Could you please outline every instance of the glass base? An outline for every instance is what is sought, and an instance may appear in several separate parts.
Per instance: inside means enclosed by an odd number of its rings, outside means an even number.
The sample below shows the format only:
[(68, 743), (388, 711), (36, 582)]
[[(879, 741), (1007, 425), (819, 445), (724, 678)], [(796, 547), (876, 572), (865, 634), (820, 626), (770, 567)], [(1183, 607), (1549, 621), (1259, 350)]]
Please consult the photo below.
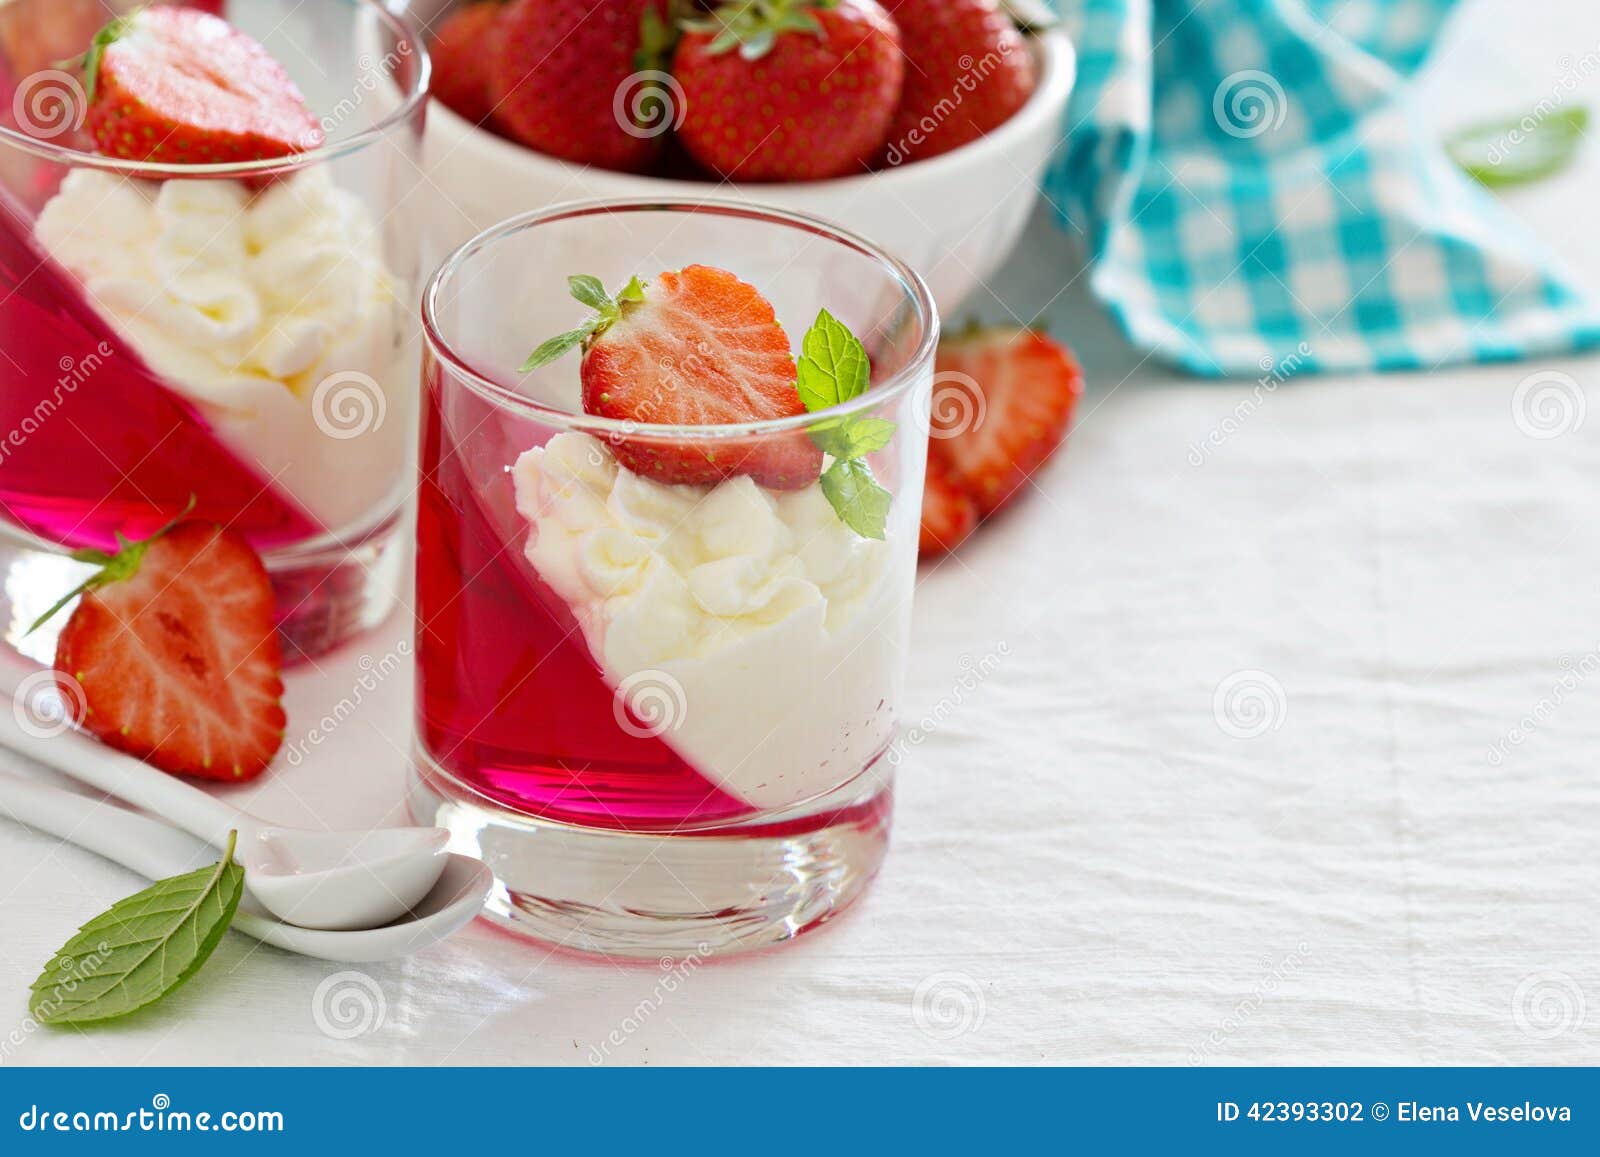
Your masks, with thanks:
[[(325, 653), (382, 623), (397, 605), (406, 573), (406, 537), (399, 533), (399, 516), (387, 520), (355, 546), (335, 545), (270, 552), (262, 558), (271, 577), (280, 614), (279, 631), (285, 665), (293, 665)], [(79, 584), (94, 568), (27, 538), (0, 532), (0, 610), (5, 626), (5, 642), (24, 655), (44, 665), (53, 664), (58, 634), (69, 616), (61, 613), (30, 636), (27, 629), (67, 591)]]
[(635, 833), (558, 824), (511, 811), (460, 783), (420, 751), (413, 759), (409, 803), (415, 822), (442, 826), (451, 832), (450, 851), (480, 857), (497, 879), (483, 915), (512, 932), (572, 951), (619, 957), (682, 958), (747, 951), (793, 939), (837, 916), (861, 895), (876, 874), (887, 851), (892, 807), (892, 774), (882, 762), (826, 797), (783, 813), (683, 834)]

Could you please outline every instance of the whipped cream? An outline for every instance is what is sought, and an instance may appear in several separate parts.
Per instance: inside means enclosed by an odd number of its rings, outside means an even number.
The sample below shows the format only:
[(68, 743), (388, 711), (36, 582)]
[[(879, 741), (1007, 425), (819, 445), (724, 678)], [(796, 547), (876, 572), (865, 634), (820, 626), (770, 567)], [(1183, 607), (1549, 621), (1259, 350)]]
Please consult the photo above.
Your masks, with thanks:
[(910, 591), (909, 577), (891, 574), (894, 556), (885, 542), (862, 539), (841, 522), (817, 485), (790, 494), (767, 491), (745, 476), (708, 488), (660, 484), (621, 468), (604, 443), (585, 434), (562, 433), (520, 456), (513, 469), (517, 510), (531, 525), (524, 554), (548, 586), (568, 604), (608, 682), (682, 757), (715, 784), (757, 808), (778, 808), (823, 794), (853, 777), (888, 744), (902, 676), (905, 600), (895, 601), (894, 591)]
[(197, 406), (221, 441), (241, 460), (256, 467), (330, 531), (345, 529), (375, 513), (396, 488), (404, 462), (406, 411), (396, 375), (400, 315), (397, 288), (384, 264), (380, 235), (359, 198), (335, 186), (325, 168), (316, 167), (254, 193), (238, 182), (201, 180), (137, 181), (85, 169), (71, 172), (37, 219), (35, 235), (46, 252), (80, 280), (91, 304), (169, 385)]

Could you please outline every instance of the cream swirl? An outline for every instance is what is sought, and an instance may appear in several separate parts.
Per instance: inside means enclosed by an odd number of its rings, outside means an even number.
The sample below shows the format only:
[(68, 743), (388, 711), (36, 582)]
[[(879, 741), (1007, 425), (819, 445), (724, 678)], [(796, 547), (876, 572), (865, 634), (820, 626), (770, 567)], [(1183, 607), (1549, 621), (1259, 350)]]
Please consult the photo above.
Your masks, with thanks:
[(660, 484), (622, 468), (602, 442), (585, 434), (562, 433), (520, 456), (513, 469), (517, 510), (531, 524), (524, 554), (543, 580), (571, 608), (594, 658), (614, 687), (642, 672), (664, 673), (683, 688), (686, 708), (665, 738), (711, 780), (760, 807), (780, 806), (822, 793), (860, 770), (886, 742), (901, 661), (892, 640), (901, 636), (888, 620), (906, 610), (893, 601), (892, 554), (886, 543), (860, 538), (840, 521), (817, 484), (789, 494), (766, 490), (744, 476), (708, 488)]
[(385, 264), (378, 230), (361, 199), (334, 184), (326, 169), (317, 167), (253, 192), (238, 182), (217, 180), (134, 181), (83, 168), (70, 173), (39, 216), (34, 233), (48, 254), (78, 278), (91, 305), (115, 327), (151, 369), (199, 406), (236, 454), (279, 482), (305, 508), (332, 529), (352, 523), (394, 488), (402, 464), (403, 414), (369, 436), (339, 441), (319, 427), (312, 407), (318, 385), (334, 373), (362, 375), (386, 391), (395, 363), (399, 318), (397, 287)]

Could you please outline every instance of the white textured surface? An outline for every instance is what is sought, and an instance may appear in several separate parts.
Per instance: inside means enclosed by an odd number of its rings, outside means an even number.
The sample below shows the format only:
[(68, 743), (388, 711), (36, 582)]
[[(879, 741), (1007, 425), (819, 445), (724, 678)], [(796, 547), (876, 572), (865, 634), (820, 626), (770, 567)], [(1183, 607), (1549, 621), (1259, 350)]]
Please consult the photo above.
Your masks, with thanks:
[[(384, 996), (382, 1024), (347, 1041), (318, 1029), (317, 985), (339, 969), (229, 938), (201, 976), (167, 1006), (123, 1027), (87, 1034), (39, 1031), (0, 1052), (6, 1063), (589, 1062), (603, 1049), (609, 1062), (1593, 1062), (1600, 1054), (1600, 711), (1600, 358), (1367, 380), (1293, 381), (1251, 408), (1252, 384), (1195, 384), (1138, 364), (1073, 289), (1050, 307), (1058, 329), (1081, 344), (1095, 382), (1069, 453), (1039, 479), (1041, 493), (921, 581), (909, 713), (942, 717), (905, 761), (894, 850), (879, 884), (857, 911), (816, 936), (758, 957), (703, 966), (665, 992), (662, 971), (553, 956), (480, 925), (408, 963), (368, 970)], [(136, 883), (123, 871), (6, 824), (0, 831), (0, 1035), (22, 1021), (26, 985), (77, 924)], [(378, 821), (397, 802), (410, 690), (399, 676), (381, 686), (299, 766), (282, 768), (250, 795), (281, 820)], [(1600, 33), (1600, 15), (1573, 2), (1517, 13), (1514, 37), (1498, 33), (1510, 9), (1482, 6), (1458, 35), (1478, 29), (1436, 80), (1461, 116), (1535, 101)], [(1591, 220), (1600, 156), (1591, 149), (1582, 170), (1517, 197), (1518, 210), (1600, 282), (1600, 231)], [(1539, 368), (1570, 374), (1593, 414), (1565, 436), (1533, 439), (1513, 419), (1516, 386)], [(400, 623), (290, 688), (291, 739), (302, 736), (404, 632)], [(1253, 739), (1227, 735), (1213, 714), (1216, 689), (1239, 671), (1267, 672), (1284, 692), (1276, 725)], [(1068, 261), (1065, 243), (1040, 231), (984, 310), (1030, 312), (1053, 297)], [(1189, 449), (1244, 404), (1245, 418), (1196, 468)], [(994, 668), (973, 690), (957, 689), (968, 664)]]

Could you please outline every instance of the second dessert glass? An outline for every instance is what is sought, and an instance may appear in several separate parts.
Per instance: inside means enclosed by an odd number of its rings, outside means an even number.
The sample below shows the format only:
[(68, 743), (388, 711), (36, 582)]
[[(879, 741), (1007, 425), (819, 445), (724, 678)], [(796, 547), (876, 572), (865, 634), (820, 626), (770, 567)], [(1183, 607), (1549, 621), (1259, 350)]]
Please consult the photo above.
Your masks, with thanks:
[[(411, 807), (420, 821), (449, 827), (460, 850), (483, 856), (499, 880), (489, 912), (510, 928), (574, 949), (622, 955), (687, 955), (754, 947), (804, 933), (850, 904), (877, 870), (887, 846), (893, 788), (887, 759), (906, 661), (937, 317), (926, 287), (912, 270), (858, 238), (814, 219), (732, 203), (627, 201), (566, 206), (518, 217), (477, 237), (448, 260), (423, 293), (425, 363), (417, 576), (417, 735)], [(871, 359), (871, 388), (851, 402), (812, 414), (745, 425), (683, 427), (620, 421), (581, 412), (576, 356), (526, 375), (518, 369), (535, 344), (581, 320), (565, 279), (589, 273), (611, 288), (693, 264), (720, 266), (753, 285), (773, 304), (793, 346), (824, 307), (861, 339)], [(805, 440), (822, 427), (868, 416), (894, 422), (893, 437), (865, 460), (874, 480), (892, 494), (882, 539), (862, 536), (843, 522), (817, 483), (780, 493), (741, 475), (707, 487), (665, 485), (628, 470), (614, 450), (693, 446), (715, 457)], [(695, 357), (659, 365), (661, 389), (696, 389)]]
[(403, 574), (399, 513), (410, 491), (407, 467), (414, 406), (415, 314), (422, 222), (412, 217), (429, 64), (415, 30), (376, 0), (232, 0), (224, 9), (231, 24), (257, 39), (297, 82), (326, 139), (321, 147), (292, 157), (233, 165), (159, 164), (100, 155), (85, 131), (86, 94), (81, 71), (61, 61), (86, 49), (99, 21), (136, 5), (14, 0), (0, 7), (0, 341), (6, 385), (0, 391), (0, 556), (6, 640), (48, 663), (60, 620), (26, 636), (33, 619), (88, 573), (67, 551), (115, 548), (115, 534), (137, 539), (183, 513), (193, 498), (193, 515), (238, 529), (260, 552), (274, 583), (286, 660), (314, 656), (378, 621), (392, 608)]

